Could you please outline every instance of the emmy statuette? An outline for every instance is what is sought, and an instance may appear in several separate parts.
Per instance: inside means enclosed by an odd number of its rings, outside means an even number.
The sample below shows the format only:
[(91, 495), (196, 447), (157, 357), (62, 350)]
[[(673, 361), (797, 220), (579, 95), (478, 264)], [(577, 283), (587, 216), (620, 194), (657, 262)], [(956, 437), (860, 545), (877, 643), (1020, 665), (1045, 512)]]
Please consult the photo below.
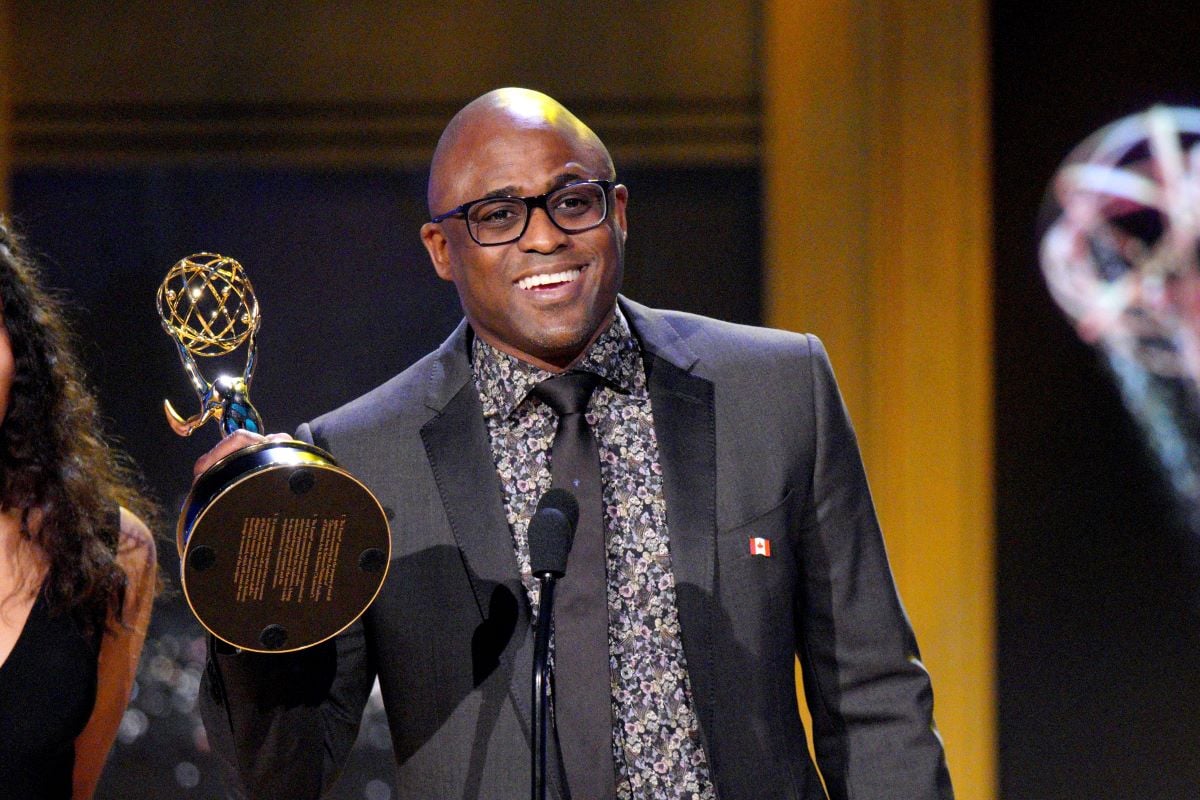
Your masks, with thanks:
[[(257, 444), (229, 454), (198, 477), (184, 503), (176, 529), (184, 597), (201, 624), (216, 637), (238, 649), (278, 654), (307, 648), (331, 638), (354, 622), (373, 601), (385, 579), (391, 552), (390, 533), (385, 513), (373, 494), (319, 447), (298, 441)], [(201, 404), (200, 412), (186, 420), (165, 400), (166, 420), (177, 434), (185, 436), (214, 419), (225, 437), (240, 429), (263, 433), (262, 419), (248, 397), (257, 353), (255, 339), (260, 323), (258, 302), (244, 268), (235, 260), (211, 253), (198, 253), (176, 262), (162, 282), (157, 293), (157, 309), (164, 329), (174, 341), (181, 361)], [(210, 382), (202, 375), (195, 358), (227, 355), (247, 344), (246, 362), (241, 377), (222, 375)]]

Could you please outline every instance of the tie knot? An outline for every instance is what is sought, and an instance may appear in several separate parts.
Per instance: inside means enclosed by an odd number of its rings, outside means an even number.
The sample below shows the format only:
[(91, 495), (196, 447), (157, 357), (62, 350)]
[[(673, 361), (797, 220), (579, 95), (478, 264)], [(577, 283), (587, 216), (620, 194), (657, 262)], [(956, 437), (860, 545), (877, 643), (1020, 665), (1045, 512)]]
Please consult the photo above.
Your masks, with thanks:
[(588, 372), (570, 372), (544, 380), (534, 386), (531, 392), (550, 407), (560, 417), (571, 414), (583, 413), (594, 390), (602, 381), (598, 375)]

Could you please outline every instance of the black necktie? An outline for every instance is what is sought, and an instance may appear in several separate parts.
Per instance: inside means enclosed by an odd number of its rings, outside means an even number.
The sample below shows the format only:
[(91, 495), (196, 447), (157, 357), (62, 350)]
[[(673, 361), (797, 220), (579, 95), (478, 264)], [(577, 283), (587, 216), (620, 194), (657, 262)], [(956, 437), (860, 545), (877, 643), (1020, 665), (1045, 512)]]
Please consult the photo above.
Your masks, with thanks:
[(552, 486), (574, 492), (580, 507), (579, 520), (566, 571), (556, 590), (554, 630), (554, 717), (571, 800), (604, 800), (615, 797), (615, 774), (612, 743), (612, 707), (609, 662), (606, 554), (598, 446), (584, 415), (588, 401), (601, 379), (592, 373), (572, 372), (540, 382), (531, 392), (553, 409), (560, 419), (551, 452)]

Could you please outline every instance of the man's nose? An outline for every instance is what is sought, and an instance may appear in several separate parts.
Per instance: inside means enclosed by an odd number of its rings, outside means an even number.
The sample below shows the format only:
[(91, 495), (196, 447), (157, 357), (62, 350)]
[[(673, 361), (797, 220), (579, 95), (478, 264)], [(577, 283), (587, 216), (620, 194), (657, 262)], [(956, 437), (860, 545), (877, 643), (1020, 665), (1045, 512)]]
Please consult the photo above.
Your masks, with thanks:
[(519, 247), (524, 251), (549, 253), (567, 245), (569, 235), (554, 224), (545, 210), (541, 208), (535, 208), (529, 211), (530, 216), (525, 230), (518, 242)]

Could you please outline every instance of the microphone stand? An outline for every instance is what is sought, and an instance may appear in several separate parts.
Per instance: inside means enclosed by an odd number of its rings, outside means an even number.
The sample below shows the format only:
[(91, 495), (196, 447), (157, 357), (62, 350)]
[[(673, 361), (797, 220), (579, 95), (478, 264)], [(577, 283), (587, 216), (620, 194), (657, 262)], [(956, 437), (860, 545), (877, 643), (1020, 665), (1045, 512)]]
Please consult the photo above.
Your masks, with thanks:
[(546, 800), (546, 760), (548, 725), (547, 702), (549, 673), (548, 656), (554, 593), (557, 578), (551, 571), (537, 575), (540, 587), (539, 613), (535, 626), (532, 706), (533, 712), (532, 739), (532, 800)]
[(546, 767), (548, 740), (549, 645), (553, 614), (554, 591), (557, 578), (564, 576), (578, 518), (578, 502), (570, 492), (560, 488), (551, 488), (539, 501), (528, 527), (531, 570), (539, 585), (540, 593), (539, 609), (534, 632), (534, 656), (532, 680), (531, 773), (532, 800), (546, 800)]

